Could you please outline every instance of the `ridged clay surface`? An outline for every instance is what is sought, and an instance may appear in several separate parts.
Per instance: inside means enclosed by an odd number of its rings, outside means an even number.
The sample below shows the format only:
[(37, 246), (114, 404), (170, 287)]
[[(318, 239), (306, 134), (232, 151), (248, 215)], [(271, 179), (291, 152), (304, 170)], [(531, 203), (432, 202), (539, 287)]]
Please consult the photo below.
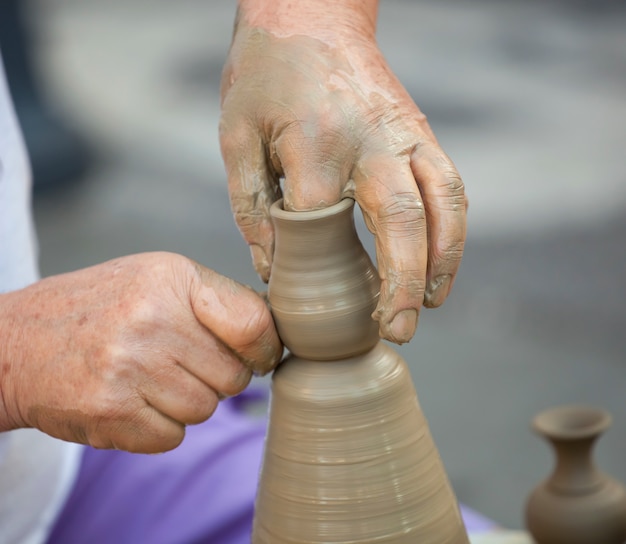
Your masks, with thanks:
[(365, 354), (333, 363), (321, 364), (296, 357), (289, 358), (274, 374), (269, 427), (257, 501), (253, 544), (336, 543), (468, 544), (467, 538), (456, 500), (417, 398), (406, 363), (393, 349), (379, 342), (374, 349)]
[(271, 213), (275, 229), (276, 244), (268, 295), (280, 337), (293, 354), (316, 361), (341, 359), (369, 351), (378, 341), (378, 324), (370, 317), (376, 307), (380, 288), (378, 274), (357, 236), (353, 218), (354, 200), (346, 199), (326, 209), (304, 212), (290, 212), (282, 209), (282, 200), (272, 204)]

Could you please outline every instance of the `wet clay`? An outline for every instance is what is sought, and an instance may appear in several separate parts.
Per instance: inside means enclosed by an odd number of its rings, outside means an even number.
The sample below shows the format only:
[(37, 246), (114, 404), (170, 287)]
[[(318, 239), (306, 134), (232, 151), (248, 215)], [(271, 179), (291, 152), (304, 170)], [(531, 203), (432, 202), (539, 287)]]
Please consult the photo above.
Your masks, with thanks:
[(256, 544), (386, 543), (427, 544), (469, 544), (455, 497), (417, 399), (406, 363), (393, 349), (380, 342), (371, 316), (378, 294), (377, 275), (355, 232), (352, 214), (353, 200), (347, 199), (326, 210), (314, 212), (284, 212), (278, 203), (272, 210), (276, 232), (276, 258), (268, 295), (280, 334), (292, 353), (273, 375), (269, 426), (257, 497), (252, 542)]
[(325, 364), (294, 357), (285, 362), (274, 375), (270, 423), (259, 490), (253, 537), (253, 543), (349, 543), (464, 544), (468, 542), (456, 501), (417, 399), (406, 364), (392, 349), (379, 342), (373, 350), (357, 357)]
[(276, 248), (268, 296), (280, 337), (294, 355), (315, 360), (335, 360), (363, 353), (374, 347), (378, 341), (378, 326), (370, 316), (376, 308), (380, 287), (379, 278), (369, 256), (358, 240), (353, 218), (354, 200), (345, 199), (337, 204), (323, 210), (303, 212), (290, 212), (282, 209), (282, 199), (272, 205), (270, 212), (275, 226)]
[(623, 544), (626, 540), (626, 491), (623, 486), (596, 468), (592, 459), (592, 449), (597, 438), (610, 426), (611, 416), (603, 410), (582, 406), (563, 406), (540, 413), (533, 421), (533, 429), (551, 444), (556, 454), (555, 468), (551, 476), (534, 489), (528, 500), (526, 508), (526, 523), (537, 544)]

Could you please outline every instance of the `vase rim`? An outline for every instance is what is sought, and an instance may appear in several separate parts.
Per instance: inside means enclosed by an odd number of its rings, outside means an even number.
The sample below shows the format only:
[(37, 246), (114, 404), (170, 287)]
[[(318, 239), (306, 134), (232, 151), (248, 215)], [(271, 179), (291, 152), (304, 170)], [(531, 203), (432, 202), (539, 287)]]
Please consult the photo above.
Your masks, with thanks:
[(308, 221), (326, 218), (336, 215), (354, 206), (354, 199), (347, 197), (334, 204), (324, 208), (315, 210), (297, 211), (288, 211), (283, 208), (283, 199), (281, 198), (273, 203), (270, 208), (270, 215), (275, 218), (292, 221)]
[(609, 412), (600, 408), (583, 405), (563, 405), (542, 411), (533, 419), (532, 426), (533, 430), (539, 434), (555, 439), (572, 440), (595, 437), (605, 431), (611, 424), (612, 419)]

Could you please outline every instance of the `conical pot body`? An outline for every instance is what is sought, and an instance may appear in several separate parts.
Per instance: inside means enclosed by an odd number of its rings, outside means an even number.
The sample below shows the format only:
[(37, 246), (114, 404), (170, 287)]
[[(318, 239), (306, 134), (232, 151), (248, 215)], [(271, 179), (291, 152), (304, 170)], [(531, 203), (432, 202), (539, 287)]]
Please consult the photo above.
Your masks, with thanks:
[(273, 379), (269, 426), (258, 494), (252, 542), (256, 544), (350, 543), (467, 544), (468, 540), (456, 500), (418, 401), (406, 363), (394, 350), (379, 342), (370, 352), (345, 360), (323, 363), (293, 357), (284, 362), (275, 373)]
[(626, 491), (623, 486), (596, 468), (592, 456), (593, 446), (597, 438), (610, 426), (610, 415), (603, 410), (582, 406), (563, 406), (540, 413), (533, 421), (533, 429), (550, 443), (555, 453), (556, 460), (553, 473), (533, 490), (526, 504), (526, 524), (535, 541), (539, 544), (622, 544), (626, 541)]

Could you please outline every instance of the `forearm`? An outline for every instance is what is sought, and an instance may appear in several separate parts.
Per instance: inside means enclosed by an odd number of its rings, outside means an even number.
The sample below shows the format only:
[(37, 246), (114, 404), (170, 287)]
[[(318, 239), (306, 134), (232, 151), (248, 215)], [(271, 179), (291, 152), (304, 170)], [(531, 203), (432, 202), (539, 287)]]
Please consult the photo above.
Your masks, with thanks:
[(355, 31), (365, 36), (373, 38), (375, 33), (378, 7), (378, 0), (239, 0), (238, 21), (253, 27), (258, 27), (268, 30), (280, 37), (285, 37), (298, 34), (315, 35), (319, 38), (333, 37), (346, 31)]

